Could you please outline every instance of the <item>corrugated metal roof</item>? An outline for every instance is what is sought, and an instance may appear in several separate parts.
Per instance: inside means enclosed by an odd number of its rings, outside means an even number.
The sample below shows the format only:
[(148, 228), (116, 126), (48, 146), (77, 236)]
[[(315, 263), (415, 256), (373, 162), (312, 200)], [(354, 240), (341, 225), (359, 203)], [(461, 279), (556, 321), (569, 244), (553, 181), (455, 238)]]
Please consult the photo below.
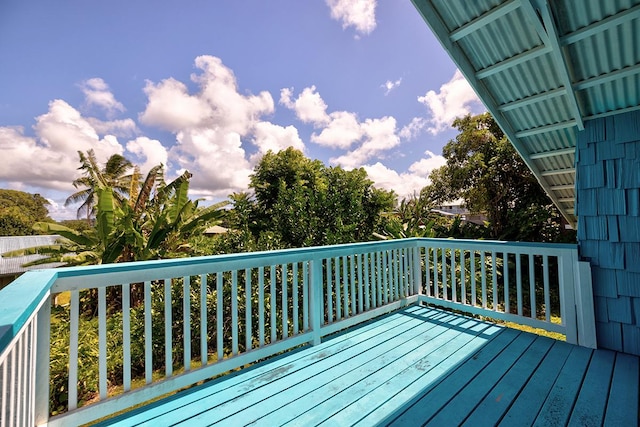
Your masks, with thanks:
[(30, 269), (52, 268), (61, 266), (64, 263), (49, 263), (27, 268), (21, 267), (25, 264), (45, 257), (41, 255), (33, 255), (7, 258), (2, 256), (3, 253), (16, 250), (39, 246), (54, 244), (60, 237), (59, 235), (39, 235), (35, 236), (0, 236), (0, 276), (19, 274)]
[(585, 120), (640, 108), (640, 0), (475, 0), (412, 0), (417, 8), (535, 175), (547, 193), (569, 221), (575, 224), (574, 201), (576, 132), (583, 129)]

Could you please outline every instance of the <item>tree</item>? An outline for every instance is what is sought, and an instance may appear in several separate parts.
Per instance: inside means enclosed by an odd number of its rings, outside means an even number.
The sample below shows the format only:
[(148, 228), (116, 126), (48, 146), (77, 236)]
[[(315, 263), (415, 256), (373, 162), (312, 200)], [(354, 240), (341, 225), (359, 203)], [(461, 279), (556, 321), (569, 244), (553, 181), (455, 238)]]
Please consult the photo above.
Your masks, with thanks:
[(391, 209), (396, 200), (393, 193), (374, 188), (363, 168), (347, 171), (339, 167), (326, 167), (320, 161), (307, 159), (299, 150), (289, 148), (278, 153), (268, 152), (256, 166), (250, 180), (250, 187), (254, 190), (255, 198), (251, 205), (246, 195), (235, 198), (231, 217), (236, 219), (239, 223), (231, 226), (238, 229), (249, 229), (258, 247), (271, 247), (280, 245), (284, 248), (344, 243), (369, 240), (381, 221), (380, 213)]
[[(139, 170), (128, 160), (119, 154), (115, 154), (110, 157), (102, 168), (98, 164), (93, 149), (89, 149), (86, 154), (78, 150), (81, 165), (78, 169), (83, 171), (84, 176), (73, 181), (74, 188), (82, 188), (67, 198), (65, 202), (65, 206), (79, 202), (83, 202), (77, 210), (78, 219), (84, 216), (88, 220), (95, 215), (97, 199), (96, 192), (98, 188), (113, 188), (114, 199), (117, 204), (121, 204), (125, 198), (130, 198), (138, 193), (139, 179)], [(133, 173), (127, 173), (133, 168)]]
[(559, 239), (564, 230), (563, 222), (559, 213), (532, 174), (489, 113), (475, 116), (466, 116), (455, 120), (453, 124), (460, 133), (443, 148), (443, 155), (446, 159), (446, 164), (429, 175), (432, 183), (423, 190), (433, 202), (440, 203), (463, 198), (468, 209), (477, 213), (483, 212), (487, 214), (491, 237), (504, 240), (554, 241)]
[[(103, 263), (136, 261), (181, 256), (191, 253), (188, 240), (192, 235), (199, 233), (212, 223), (220, 221), (225, 212), (221, 209), (227, 202), (223, 202), (204, 208), (198, 206), (199, 201), (190, 200), (188, 196), (190, 173), (186, 172), (168, 185), (160, 177), (162, 166), (152, 169), (141, 188), (135, 201), (116, 203), (116, 191), (112, 188), (99, 186), (95, 191), (93, 196), (96, 200), (95, 211), (95, 228), (81, 231), (74, 230), (59, 224), (38, 222), (33, 227), (43, 233), (62, 235), (57, 244), (24, 249), (4, 254), (6, 256), (19, 256), (37, 253), (48, 256), (29, 265), (51, 262), (63, 262), (69, 265), (83, 265)], [(156, 193), (152, 195), (154, 186)]]
[(39, 221), (51, 221), (48, 215), (48, 211), (47, 206), (50, 202), (38, 194), (32, 194), (16, 190), (0, 189), (0, 236), (9, 236), (32, 235), (36, 233), (33, 229), (33, 224)]

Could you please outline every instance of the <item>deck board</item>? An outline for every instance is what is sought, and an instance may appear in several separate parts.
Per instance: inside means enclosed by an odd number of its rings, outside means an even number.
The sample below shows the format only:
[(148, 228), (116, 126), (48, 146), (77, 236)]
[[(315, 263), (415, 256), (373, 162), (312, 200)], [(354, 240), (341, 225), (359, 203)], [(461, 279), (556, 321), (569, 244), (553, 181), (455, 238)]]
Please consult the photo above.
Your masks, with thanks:
[(195, 425), (237, 426), (388, 425), (398, 426), (423, 425), (567, 425), (636, 425), (638, 421), (638, 380), (640, 369), (637, 357), (604, 350), (595, 351), (432, 308), (411, 306), (342, 332), (313, 347), (305, 347), (198, 386), (101, 423), (105, 426), (146, 425), (156, 427), (174, 425), (186, 426)]

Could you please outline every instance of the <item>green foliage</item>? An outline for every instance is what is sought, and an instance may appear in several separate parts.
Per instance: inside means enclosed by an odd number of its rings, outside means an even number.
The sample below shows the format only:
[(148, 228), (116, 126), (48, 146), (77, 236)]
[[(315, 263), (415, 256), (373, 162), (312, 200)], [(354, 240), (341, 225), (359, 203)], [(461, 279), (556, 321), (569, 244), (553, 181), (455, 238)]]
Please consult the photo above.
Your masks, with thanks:
[[(64, 206), (78, 202), (82, 202), (77, 211), (78, 218), (85, 216), (88, 220), (96, 214), (98, 196), (97, 189), (109, 188), (113, 189), (113, 197), (116, 205), (121, 205), (126, 197), (136, 193), (138, 185), (139, 175), (138, 168), (120, 154), (115, 154), (110, 157), (102, 168), (98, 164), (94, 152), (91, 148), (86, 154), (78, 150), (81, 165), (78, 169), (83, 171), (83, 176), (73, 181), (74, 188), (82, 188), (67, 198)], [(127, 173), (133, 168), (132, 174)]]
[(565, 240), (564, 221), (533, 175), (490, 115), (486, 113), (475, 116), (466, 116), (455, 120), (453, 124), (460, 133), (443, 148), (443, 155), (447, 161), (446, 165), (434, 171), (430, 176), (432, 184), (423, 190), (435, 204), (463, 198), (467, 208), (476, 213), (487, 213), (490, 237), (503, 240), (552, 241)]
[(0, 236), (20, 236), (37, 234), (32, 228), (34, 223), (41, 221), (52, 221), (48, 216), (47, 206), (50, 203), (44, 198), (38, 194), (32, 194), (20, 191), (4, 189), (0, 189)]
[(326, 167), (320, 161), (307, 159), (299, 150), (289, 148), (278, 153), (268, 152), (257, 165), (251, 178), (250, 187), (256, 192), (253, 200), (246, 192), (230, 196), (234, 207), (229, 216), (230, 227), (240, 231), (241, 235), (227, 236), (227, 240), (235, 239), (242, 249), (259, 248), (300, 247), (343, 243), (370, 240), (373, 233), (382, 224), (381, 213), (392, 208), (396, 196), (391, 192), (376, 189), (363, 169), (347, 171), (339, 167)]

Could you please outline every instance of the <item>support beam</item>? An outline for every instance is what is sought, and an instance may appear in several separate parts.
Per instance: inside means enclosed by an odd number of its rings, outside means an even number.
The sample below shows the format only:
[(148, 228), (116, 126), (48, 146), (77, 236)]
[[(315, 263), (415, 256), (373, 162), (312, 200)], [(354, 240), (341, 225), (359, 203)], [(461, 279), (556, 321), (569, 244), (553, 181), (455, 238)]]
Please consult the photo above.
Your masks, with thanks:
[(531, 154), (529, 157), (530, 159), (535, 160), (546, 158), (559, 156), (566, 155), (574, 155), (576, 150), (574, 146), (569, 148), (566, 148), (555, 150)]
[(454, 31), (449, 36), (451, 41), (456, 42), (475, 31), (484, 26), (517, 9), (520, 5), (520, 0), (510, 0), (490, 10)]
[(559, 198), (558, 200), (562, 203), (571, 203), (575, 202), (575, 197), (569, 197), (567, 198)]
[(564, 174), (574, 174), (575, 172), (575, 168), (566, 168), (568, 169), (550, 170), (541, 172), (541, 176), (554, 176)]
[(626, 67), (619, 70), (604, 74), (580, 81), (573, 85), (574, 90), (578, 91), (586, 89), (613, 81), (636, 75), (636, 74), (640, 74), (640, 64), (636, 64), (631, 66)]
[(503, 104), (498, 107), (500, 111), (505, 112), (524, 107), (541, 102), (558, 97), (565, 96), (567, 92), (566, 88), (562, 87), (531, 96), (507, 103)]
[(568, 34), (560, 38), (560, 44), (564, 46), (574, 43), (602, 32), (606, 30), (622, 24), (626, 22), (640, 17), (640, 5), (635, 6), (599, 21), (593, 23), (574, 32)]
[(573, 184), (568, 184), (566, 185), (561, 185), (551, 186), (551, 189), (554, 191), (575, 190), (575, 185)]
[[(566, 59), (567, 54), (560, 45), (558, 33), (548, 0), (545, 0), (543, 5), (539, 9), (545, 28), (549, 37), (550, 46), (552, 47), (552, 55), (559, 75), (564, 86), (568, 88), (572, 88), (572, 72), (570, 64)], [(584, 130), (584, 125), (582, 119), (582, 115), (575, 92), (569, 90), (567, 94), (570, 109), (580, 131)]]
[(551, 48), (545, 45), (541, 45), (521, 53), (505, 60), (492, 65), (477, 72), (475, 76), (479, 79), (482, 79), (523, 63), (534, 59), (540, 56), (547, 54), (551, 52)]
[(564, 129), (572, 127), (577, 125), (576, 120), (569, 120), (569, 121), (557, 123), (516, 132), (516, 138), (523, 138), (535, 135), (542, 133), (547, 133), (556, 130)]

